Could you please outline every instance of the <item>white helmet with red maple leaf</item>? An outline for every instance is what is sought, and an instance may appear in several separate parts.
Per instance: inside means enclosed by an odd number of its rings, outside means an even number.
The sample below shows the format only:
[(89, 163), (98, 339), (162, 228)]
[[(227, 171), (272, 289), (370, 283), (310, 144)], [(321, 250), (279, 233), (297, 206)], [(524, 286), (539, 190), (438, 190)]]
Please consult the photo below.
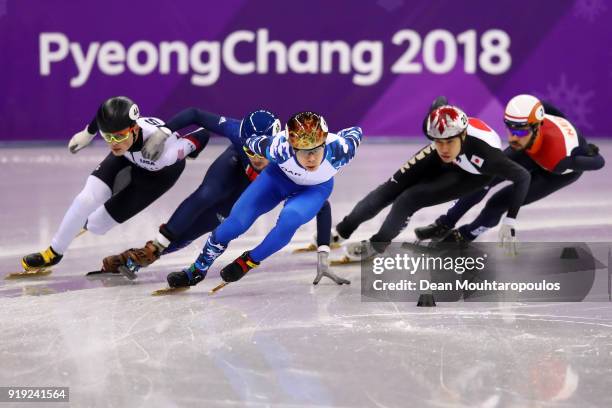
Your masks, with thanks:
[(447, 139), (459, 136), (468, 128), (468, 116), (460, 109), (451, 105), (444, 105), (437, 108), (430, 113), (427, 120), (427, 137), (432, 140), (439, 139)]

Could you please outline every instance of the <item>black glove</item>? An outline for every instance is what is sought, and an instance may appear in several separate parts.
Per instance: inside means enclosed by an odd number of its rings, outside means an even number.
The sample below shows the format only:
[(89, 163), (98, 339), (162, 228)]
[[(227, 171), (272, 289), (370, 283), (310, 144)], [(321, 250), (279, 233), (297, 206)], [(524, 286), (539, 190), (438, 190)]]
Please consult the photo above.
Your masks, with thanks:
[(447, 105), (449, 104), (447, 98), (444, 96), (438, 96), (432, 103), (431, 107), (430, 108), (429, 113), (433, 112), (436, 109), (442, 106)]
[(447, 98), (444, 96), (438, 96), (432, 103), (424, 119), (422, 124), (422, 128), (423, 134), (427, 137), (428, 137), (427, 132), (427, 121), (430, 114), (436, 109), (442, 106), (447, 105), (449, 104)]
[(187, 158), (192, 159), (196, 159), (199, 155), (203, 149), (204, 148), (200, 147), (198, 148), (189, 154), (188, 153)]
[(599, 154), (599, 148), (597, 145), (589, 143), (587, 146), (586, 150), (587, 156), (591, 157), (596, 156)]

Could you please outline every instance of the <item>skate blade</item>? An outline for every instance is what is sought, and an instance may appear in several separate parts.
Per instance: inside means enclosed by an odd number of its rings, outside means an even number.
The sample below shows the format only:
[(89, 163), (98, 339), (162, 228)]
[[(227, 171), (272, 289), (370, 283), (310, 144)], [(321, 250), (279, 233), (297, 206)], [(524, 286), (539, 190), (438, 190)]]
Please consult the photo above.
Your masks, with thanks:
[(315, 244), (310, 244), (309, 246), (301, 248), (296, 249), (291, 253), (300, 253), (309, 252), (313, 252), (317, 250), (317, 248)]
[(104, 281), (119, 278), (124, 281), (124, 277), (120, 273), (104, 272), (106, 271), (95, 270), (97, 271), (92, 271), (85, 274), (86, 279), (91, 280), (89, 281), (102, 280)]
[(214, 288), (209, 291), (209, 295), (213, 295), (222, 289), (229, 284), (226, 282), (222, 282), (222, 283), (218, 285)]
[(353, 260), (346, 256), (342, 257), (342, 258), (330, 261), (330, 266), (339, 266), (351, 264), (359, 263), (362, 261), (360, 260)]
[(85, 276), (95, 276), (106, 275), (110, 275), (111, 273), (100, 270), (96, 270), (88, 272), (87, 272)]
[(130, 280), (135, 280), (137, 276), (136, 277), (136, 273), (126, 266), (124, 265), (122, 265), (118, 267), (118, 270), (121, 275)]
[[(307, 247), (299, 248), (294, 250), (292, 253), (295, 253), (314, 252), (318, 250), (318, 248), (315, 244), (311, 244)], [(340, 248), (341, 248), (341, 244), (337, 243), (331, 243), (330, 245), (330, 249), (333, 250)]]
[(156, 290), (152, 292), (152, 296), (163, 296), (186, 291), (191, 288), (189, 287), (183, 287), (175, 288), (167, 287), (162, 289)]
[(5, 276), (5, 279), (9, 280), (12, 279), (17, 279), (35, 277), (46, 276), (51, 274), (52, 270), (49, 268), (40, 268), (32, 270), (18, 272), (14, 273), (11, 273)]

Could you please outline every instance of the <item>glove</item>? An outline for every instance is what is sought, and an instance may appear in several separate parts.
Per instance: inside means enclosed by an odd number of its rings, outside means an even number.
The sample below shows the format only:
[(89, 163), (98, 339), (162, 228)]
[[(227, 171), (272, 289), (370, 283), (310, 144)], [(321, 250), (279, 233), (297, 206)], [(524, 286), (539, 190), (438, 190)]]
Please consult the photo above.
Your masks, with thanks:
[(84, 130), (79, 132), (72, 136), (69, 142), (68, 147), (71, 153), (75, 154), (76, 153), (91, 143), (95, 135), (88, 132), (88, 126)]
[(499, 244), (504, 250), (506, 254), (513, 256), (517, 256), (517, 242), (515, 226), (516, 226), (516, 219), (505, 217), (499, 230)]
[(589, 143), (587, 146), (587, 156), (591, 157), (596, 156), (599, 154), (599, 148), (597, 145)]
[(163, 153), (164, 149), (164, 145), (167, 139), (171, 133), (169, 129), (164, 127), (159, 127), (144, 143), (141, 153), (143, 157), (148, 160), (155, 161), (159, 159)]
[(346, 284), (350, 284), (350, 281), (339, 277), (329, 270), (329, 262), (328, 258), (329, 254), (329, 247), (325, 246), (321, 246), (318, 253), (317, 274), (313, 282), (314, 285), (317, 285), (323, 276), (327, 277), (339, 285)]

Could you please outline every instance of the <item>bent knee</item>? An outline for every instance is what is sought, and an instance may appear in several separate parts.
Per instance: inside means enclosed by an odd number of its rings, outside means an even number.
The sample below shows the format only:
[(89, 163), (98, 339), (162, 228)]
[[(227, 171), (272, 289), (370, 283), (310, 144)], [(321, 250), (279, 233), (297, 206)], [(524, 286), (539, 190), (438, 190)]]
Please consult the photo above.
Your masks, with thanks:
[(88, 217), (86, 226), (87, 230), (97, 235), (103, 235), (115, 226), (119, 224), (109, 213), (104, 206), (101, 206), (97, 209)]
[(293, 230), (294, 231), (298, 229), (302, 225), (307, 222), (303, 214), (298, 211), (291, 209), (283, 209), (280, 215), (277, 223), (280, 227), (289, 231)]

